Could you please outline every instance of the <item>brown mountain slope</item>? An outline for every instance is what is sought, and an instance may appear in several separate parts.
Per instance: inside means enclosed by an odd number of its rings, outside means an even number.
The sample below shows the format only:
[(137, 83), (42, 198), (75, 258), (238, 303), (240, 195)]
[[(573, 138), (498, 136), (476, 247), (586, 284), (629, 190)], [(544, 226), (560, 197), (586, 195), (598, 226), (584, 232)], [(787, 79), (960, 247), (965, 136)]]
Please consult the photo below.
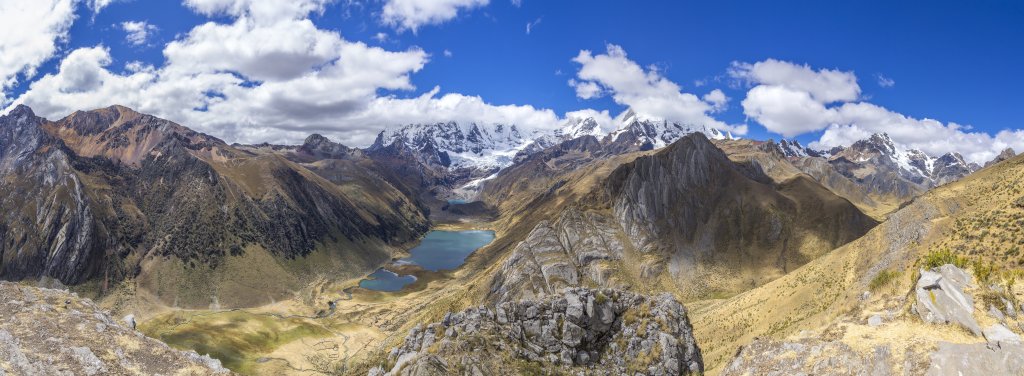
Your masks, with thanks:
[(779, 143), (750, 140), (717, 140), (713, 142), (726, 153), (730, 159), (736, 162), (749, 164), (763, 172), (777, 182), (781, 182), (802, 174), (810, 177), (839, 196), (847, 199), (867, 214), (878, 220), (884, 219), (885, 215), (896, 209), (903, 200), (870, 192), (868, 188), (840, 173), (827, 159), (818, 157), (786, 157)]
[(0, 119), (0, 127), (14, 139), (0, 144), (11, 151), (5, 152), (2, 164), (12, 166), (4, 172), (2, 188), (12, 192), (3, 203), (10, 216), (3, 229), (3, 277), (15, 279), (48, 276), (70, 285), (91, 282), (89, 290), (102, 292), (124, 280), (137, 280), (140, 294), (170, 304), (189, 306), (259, 304), (285, 294), (320, 273), (355, 277), (389, 257), (394, 247), (415, 240), (427, 227), (427, 221), (413, 203), (384, 180), (364, 172), (358, 180), (333, 182), (279, 155), (261, 155), (244, 151), (170, 122), (116, 106), (89, 112), (78, 112), (55, 123), (34, 117), (26, 107)]

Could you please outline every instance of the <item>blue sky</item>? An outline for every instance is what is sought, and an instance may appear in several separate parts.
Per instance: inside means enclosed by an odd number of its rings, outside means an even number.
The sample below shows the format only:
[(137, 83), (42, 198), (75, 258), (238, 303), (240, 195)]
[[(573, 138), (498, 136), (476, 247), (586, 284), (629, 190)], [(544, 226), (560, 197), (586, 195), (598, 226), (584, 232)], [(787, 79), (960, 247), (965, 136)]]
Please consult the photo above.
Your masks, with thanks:
[[(581, 78), (585, 64), (573, 60), (584, 51), (637, 65), (647, 75), (650, 88), (670, 82), (679, 93), (700, 98), (717, 88), (730, 99), (724, 106), (687, 118), (692, 108), (668, 109), (651, 105), (651, 117), (694, 122), (709, 119), (729, 127), (746, 125), (745, 137), (762, 139), (788, 136), (824, 146), (847, 143), (867, 133), (887, 130), (897, 142), (935, 154), (955, 150), (978, 162), (1008, 146), (1024, 147), (1017, 132), (998, 132), (1020, 128), (1018, 109), (1024, 105), (1024, 77), (1016, 70), (1024, 64), (1024, 5), (1012, 1), (852, 2), (794, 1), (768, 2), (685, 2), (450, 0), (444, 2), (417, 0), (347, 1), (299, 0), (312, 5), (288, 18), (287, 22), (310, 21), (318, 32), (336, 35), (326, 47), (363, 43), (384, 52), (402, 53), (402, 58), (382, 57), (381, 65), (409, 59), (382, 71), (347, 68), (322, 84), (280, 85), (283, 92), (313, 90), (310, 109), (295, 104), (280, 112), (294, 115), (252, 115), (253, 109), (216, 101), (242, 95), (240, 89), (257, 87), (273, 80), (294, 82), (303, 73), (248, 73), (227, 63), (190, 64), (186, 78), (201, 75), (215, 83), (171, 88), (157, 81), (183, 78), (170, 75), (167, 44), (187, 40), (192, 29), (209, 22), (227, 29), (249, 17), (252, 24), (260, 24), (249, 0), (105, 1), (46, 0), (71, 3), (75, 14), (68, 30), (55, 32), (54, 52), (41, 60), (34, 75), (18, 70), (16, 82), (4, 87), (4, 105), (27, 103), (51, 118), (71, 111), (74, 104), (99, 105), (108, 100), (136, 107), (233, 141), (293, 142), (315, 130), (353, 144), (364, 144), (379, 127), (423, 117), (425, 121), (439, 120), (448, 112), (431, 110), (436, 104), (395, 104), (394, 100), (413, 101), (439, 86), (434, 100), (452, 94), (462, 101), (475, 98), (482, 102), (446, 108), (465, 120), (556, 123), (572, 111), (591, 109), (614, 116), (654, 93), (608, 71)], [(53, 82), (62, 75), (60, 67), (74, 50), (106, 48), (107, 62), (98, 54), (101, 82), (69, 91), (91, 96), (62, 98), (60, 84), (35, 83), (50, 74)], [(786, 80), (802, 77), (826, 85), (850, 85), (849, 81), (822, 81), (814, 78), (828, 70), (855, 77), (855, 93), (822, 100), (823, 88)], [(153, 69), (148, 84), (107, 84), (133, 76), (129, 63)], [(141, 22), (152, 26), (141, 44), (129, 42), (123, 22)], [(151, 97), (189, 90), (199, 92), (191, 101), (166, 101), (165, 107)], [(596, 95), (581, 95), (568, 81), (591, 82), (601, 89)], [(315, 72), (342, 59), (327, 52), (308, 71)], [(269, 112), (284, 98), (269, 94), (259, 109)], [(274, 50), (248, 57), (274, 66)], [(363, 75), (373, 78), (361, 86), (345, 87)], [(750, 103), (743, 103), (757, 86), (765, 86)], [(146, 99), (122, 93), (133, 89), (146, 94)], [(337, 93), (317, 90), (341, 83)], [(504, 105), (531, 106), (526, 109), (490, 108)], [(758, 61), (779, 63), (761, 70)], [(328, 100), (360, 92), (345, 101)], [(187, 52), (182, 59), (207, 57)], [(225, 52), (223, 60), (242, 60)], [(802, 97), (807, 105), (789, 106)], [(244, 43), (225, 37), (221, 43)], [(407, 10), (388, 13), (388, 6)], [(282, 66), (305, 60), (283, 60)], [(248, 41), (258, 51), (261, 43)], [(71, 67), (63, 76), (74, 77)]]

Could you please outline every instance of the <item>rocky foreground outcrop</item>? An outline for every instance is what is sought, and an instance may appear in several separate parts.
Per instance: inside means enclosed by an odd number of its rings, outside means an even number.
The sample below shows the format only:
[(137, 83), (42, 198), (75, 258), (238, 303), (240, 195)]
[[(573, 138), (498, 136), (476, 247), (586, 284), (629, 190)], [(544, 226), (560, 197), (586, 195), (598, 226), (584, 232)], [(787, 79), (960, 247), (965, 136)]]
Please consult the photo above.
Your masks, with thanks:
[(447, 314), (443, 321), (412, 329), (403, 344), (392, 350), (385, 365), (371, 370), (370, 375), (443, 375), (454, 374), (477, 375), (538, 374), (674, 375), (703, 373), (703, 362), (701, 353), (695, 342), (685, 308), (668, 294), (652, 297), (611, 289), (568, 288), (558, 295), (541, 299), (502, 303), (493, 310), (483, 307)]
[(175, 350), (163, 343), (145, 336), (133, 328), (133, 319), (115, 320), (89, 300), (78, 298), (76, 294), (61, 290), (43, 289), (0, 281), (0, 375), (198, 375), (231, 374), (217, 360), (191, 352)]
[[(1024, 375), (1024, 341), (1018, 333), (1024, 330), (1024, 322), (1018, 320), (1016, 304), (1004, 298), (992, 298), (998, 292), (999, 286), (979, 286), (969, 273), (953, 265), (948, 264), (928, 270), (920, 270), (906, 314), (873, 315), (868, 318), (866, 326), (850, 323), (838, 325), (829, 330), (831, 334), (804, 338), (793, 338), (783, 341), (761, 338), (743, 347), (723, 371), (722, 376), (759, 375), (895, 375), (899, 374), (940, 376), (977, 375)], [(862, 333), (858, 335), (846, 335), (842, 333)], [(976, 315), (976, 310), (988, 313)], [(991, 300), (999, 300), (997, 307)]]

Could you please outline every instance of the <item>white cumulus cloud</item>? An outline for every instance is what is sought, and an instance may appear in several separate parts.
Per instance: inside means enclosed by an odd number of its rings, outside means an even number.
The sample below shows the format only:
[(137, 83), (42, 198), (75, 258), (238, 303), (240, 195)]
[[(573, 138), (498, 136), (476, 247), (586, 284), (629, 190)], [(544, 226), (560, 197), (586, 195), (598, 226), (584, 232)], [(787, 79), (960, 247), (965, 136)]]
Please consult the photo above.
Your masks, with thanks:
[(250, 22), (261, 23), (273, 22), (277, 20), (303, 18), (313, 12), (321, 13), (327, 5), (334, 2), (334, 0), (184, 0), (184, 4), (198, 13), (208, 16), (221, 16), (243, 17)]
[(572, 60), (581, 65), (576, 78), (568, 82), (576, 90), (578, 98), (587, 99), (609, 94), (616, 103), (630, 107), (637, 113), (644, 117), (681, 123), (691, 125), (705, 126), (741, 135), (746, 133), (746, 125), (729, 125), (710, 116), (718, 106), (724, 105), (723, 92), (706, 97), (711, 101), (704, 100), (691, 93), (682, 92), (680, 86), (660, 74), (656, 69), (644, 68), (628, 58), (624, 48), (613, 44), (607, 44), (605, 54), (595, 54), (587, 50), (582, 51)]
[(23, 79), (35, 77), (38, 68), (57, 53), (60, 44), (68, 38), (68, 32), (75, 19), (75, 2), (71, 0), (52, 0), (8, 1), (0, 1), (0, 24), (4, 28), (0, 34), (0, 104), (4, 104), (8, 101), (4, 93), (19, 82), (19, 76)]
[(714, 112), (724, 111), (730, 99), (721, 89), (715, 89), (701, 97), (706, 102), (711, 104)]
[(732, 65), (729, 72), (732, 77), (748, 80), (752, 83), (785, 87), (792, 90), (806, 92), (815, 100), (824, 103), (830, 103), (840, 101), (853, 101), (858, 99), (861, 91), (854, 73), (827, 69), (814, 70), (806, 65), (799, 65), (788, 62), (771, 59), (751, 64), (737, 62)]
[(440, 24), (456, 18), (461, 10), (469, 10), (487, 5), (490, 0), (387, 0), (383, 7), (381, 14), (381, 21), (385, 24), (393, 27), (400, 31), (409, 30), (416, 32), (418, 28), (425, 25)]

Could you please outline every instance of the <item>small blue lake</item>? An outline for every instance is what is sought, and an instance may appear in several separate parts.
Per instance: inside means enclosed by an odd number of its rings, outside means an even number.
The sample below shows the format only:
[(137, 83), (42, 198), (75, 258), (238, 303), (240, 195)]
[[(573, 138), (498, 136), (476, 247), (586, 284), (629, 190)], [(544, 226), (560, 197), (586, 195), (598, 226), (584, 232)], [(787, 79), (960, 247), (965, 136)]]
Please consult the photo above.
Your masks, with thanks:
[[(461, 265), (470, 254), (491, 242), (495, 236), (493, 231), (472, 230), (468, 231), (444, 231), (436, 230), (430, 232), (422, 239), (421, 243), (409, 251), (411, 257), (403, 258), (394, 263), (399, 264), (408, 264), (417, 265), (429, 271), (451, 270)], [(360, 282), (359, 286), (370, 290), (383, 291), (398, 291), (417, 280), (413, 275), (400, 275), (382, 268), (376, 271)]]
[(359, 286), (366, 289), (378, 291), (387, 291), (391, 292), (401, 290), (403, 287), (416, 281), (416, 277), (410, 275), (402, 276), (382, 268), (377, 270), (359, 283)]
[(459, 204), (466, 204), (467, 202), (467, 200), (459, 199), (452, 199), (447, 201), (449, 205), (450, 204), (452, 205)]

